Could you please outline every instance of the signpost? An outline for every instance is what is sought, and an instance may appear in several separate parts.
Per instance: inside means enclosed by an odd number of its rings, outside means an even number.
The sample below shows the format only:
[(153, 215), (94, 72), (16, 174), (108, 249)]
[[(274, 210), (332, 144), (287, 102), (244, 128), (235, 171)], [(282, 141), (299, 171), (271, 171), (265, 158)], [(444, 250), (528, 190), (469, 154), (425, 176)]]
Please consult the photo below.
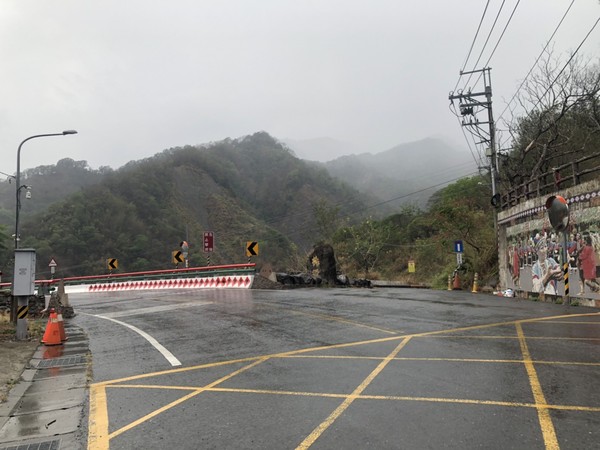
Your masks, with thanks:
[(461, 240), (456, 240), (454, 243), (454, 252), (456, 253), (457, 261), (457, 266), (459, 267), (462, 265), (463, 261), (463, 254), (464, 250), (463, 241)]
[(185, 259), (182, 252), (179, 250), (175, 250), (173, 251), (172, 252), (172, 261), (174, 265), (175, 263), (176, 269), (180, 263), (184, 262)]
[(112, 269), (117, 269), (118, 267), (118, 260), (115, 258), (109, 258), (106, 260), (107, 266), (107, 267), (112, 274)]
[(211, 231), (206, 231), (203, 235), (203, 248), (205, 253), (208, 253), (207, 258), (207, 266), (210, 266), (210, 253), (212, 253), (214, 249), (214, 233)]
[(50, 267), (51, 275), (51, 279), (54, 279), (55, 269), (56, 271), (57, 264), (54, 258), (51, 258), (51, 259), (48, 265)]
[(248, 262), (250, 262), (250, 258), (253, 256), (257, 256), (259, 253), (259, 247), (258, 242), (254, 241), (248, 241), (246, 244), (246, 255), (248, 258)]

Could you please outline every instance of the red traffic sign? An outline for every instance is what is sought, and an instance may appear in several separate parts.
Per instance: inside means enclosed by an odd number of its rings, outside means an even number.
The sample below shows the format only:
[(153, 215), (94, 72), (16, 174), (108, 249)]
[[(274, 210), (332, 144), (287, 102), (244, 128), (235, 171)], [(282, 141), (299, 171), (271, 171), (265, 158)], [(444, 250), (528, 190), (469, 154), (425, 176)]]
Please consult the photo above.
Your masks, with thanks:
[(203, 237), (203, 246), (204, 252), (213, 252), (214, 248), (214, 233), (210, 231), (206, 232), (204, 232)]

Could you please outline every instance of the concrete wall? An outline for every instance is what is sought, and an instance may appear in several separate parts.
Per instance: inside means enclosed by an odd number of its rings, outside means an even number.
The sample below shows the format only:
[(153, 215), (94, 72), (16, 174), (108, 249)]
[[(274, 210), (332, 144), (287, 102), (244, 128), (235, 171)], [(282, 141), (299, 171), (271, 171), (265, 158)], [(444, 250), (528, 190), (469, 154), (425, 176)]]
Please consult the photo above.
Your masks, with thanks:
[[(550, 224), (545, 205), (548, 196), (542, 198), (530, 199), (498, 214), (499, 265), (500, 273), (500, 284), (502, 289), (514, 289), (518, 295), (529, 297), (536, 296), (545, 300), (560, 298), (565, 294), (565, 284), (562, 272), (552, 276), (552, 269), (556, 265), (562, 268), (563, 262), (562, 251), (565, 246), (563, 234), (555, 232)], [(566, 246), (568, 250), (569, 268), (569, 296), (583, 305), (600, 307), (600, 286), (600, 180), (595, 180), (574, 187), (554, 192), (567, 200), (570, 214), (570, 222)], [(591, 264), (597, 266), (593, 277), (587, 269), (585, 281), (583, 267)], [(587, 242), (592, 244), (593, 252), (589, 249), (584, 251)], [(580, 256), (584, 256), (584, 262), (580, 260)], [(591, 258), (584, 255), (591, 254)]]

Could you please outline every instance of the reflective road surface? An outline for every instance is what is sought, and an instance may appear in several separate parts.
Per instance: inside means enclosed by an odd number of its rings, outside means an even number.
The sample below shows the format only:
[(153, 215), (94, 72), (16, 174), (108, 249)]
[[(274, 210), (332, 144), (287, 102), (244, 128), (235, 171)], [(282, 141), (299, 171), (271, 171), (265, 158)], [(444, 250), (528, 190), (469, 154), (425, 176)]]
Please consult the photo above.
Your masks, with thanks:
[(77, 316), (70, 322), (86, 332), (92, 354), (93, 379), (89, 391), (89, 449), (348, 449), (600, 449), (600, 310), (556, 305), (468, 292), (412, 289), (300, 289), (279, 291), (239, 290), (154, 291), (69, 295)]

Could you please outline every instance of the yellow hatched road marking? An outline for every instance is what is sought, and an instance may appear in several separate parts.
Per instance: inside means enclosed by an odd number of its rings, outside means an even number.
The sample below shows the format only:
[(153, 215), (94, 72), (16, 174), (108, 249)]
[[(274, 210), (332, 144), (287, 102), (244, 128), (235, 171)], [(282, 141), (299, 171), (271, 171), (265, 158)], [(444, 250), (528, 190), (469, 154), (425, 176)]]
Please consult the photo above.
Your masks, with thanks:
[(327, 419), (314, 429), (312, 433), (296, 448), (298, 449), (308, 449), (321, 435), (356, 399), (369, 385), (410, 340), (413, 336), (408, 336), (381, 362), (353, 392), (330, 415)]
[[(511, 402), (490, 400), (464, 399), (437, 397), (418, 397), (402, 396), (368, 395), (361, 394), (356, 396), (356, 400), (400, 401), (413, 402), (451, 403), (525, 408), (538, 408), (541, 406), (548, 409), (557, 410), (588, 412), (600, 412), (600, 407), (593, 407), (566, 405), (541, 405), (534, 403)], [(348, 394), (344, 394), (298, 391), (286, 391), (262, 389), (236, 388), (226, 388), (215, 387), (205, 389), (206, 392), (239, 393), (244, 394), (273, 395), (292, 396), (300, 396), (326, 398), (337, 398), (344, 399), (348, 397)], [(194, 391), (205, 388), (202, 387), (179, 386), (157, 385), (111, 385), (106, 388), (171, 390)]]
[(523, 360), (528, 376), (535, 402), (537, 406), (538, 417), (546, 448), (549, 450), (558, 450), (559, 446), (554, 426), (551, 419), (548, 408), (546, 406), (546, 400), (533, 363), (530, 354), (522, 328), (521, 323), (517, 322), (515, 325), (519, 336), (521, 349), (523, 356)]
[[(307, 448), (356, 400), (393, 400), (455, 403), (529, 407), (537, 409), (547, 449), (558, 448), (555, 431), (549, 416), (548, 409), (599, 412), (600, 408), (562, 405), (547, 405), (528, 350), (521, 324), (550, 322), (565, 318), (598, 316), (600, 313), (583, 313), (548, 317), (536, 318), (462, 327), (449, 330), (440, 330), (401, 336), (397, 336), (309, 348), (285, 352), (178, 368), (95, 383), (90, 386), (90, 408), (88, 450), (108, 450), (110, 439), (203, 392), (209, 391), (222, 392), (259, 393), (286, 395), (302, 395), (338, 398), (345, 398), (344, 402), (318, 427), (312, 432), (298, 448)], [(462, 399), (388, 396), (372, 396), (362, 395), (363, 391), (388, 363), (394, 359), (399, 360), (426, 361), (444, 361), (496, 363), (518, 363), (525, 364), (534, 395), (535, 404)], [(347, 394), (329, 394), (280, 391), (233, 389), (216, 388), (216, 386), (226, 380), (271, 358), (345, 358), (382, 360), (378, 366), (349, 397)], [(512, 336), (456, 336), (451, 333), (491, 328), (508, 325), (517, 327), (517, 332), (524, 360), (501, 360), (442, 358), (401, 358), (396, 356), (411, 338), (420, 337), (450, 337), (508, 339), (516, 339)], [(187, 395), (153, 412), (110, 434), (108, 432), (108, 414), (106, 394), (106, 387), (117, 388), (168, 389), (192, 391)], [(238, 363), (251, 363), (206, 386), (200, 387), (128, 385), (117, 385), (125, 382), (207, 368), (229, 365)], [(314, 355), (305, 355), (312, 352), (396, 341), (403, 340), (387, 357), (366, 357)], [(535, 361), (535, 364), (553, 364), (598, 366), (600, 363)], [(530, 339), (593, 340), (597, 339), (557, 338), (526, 338)], [(392, 333), (392, 331), (373, 327), (369, 327), (383, 332)], [(363, 324), (348, 322), (359, 326)]]
[(216, 380), (213, 382), (203, 387), (197, 389), (193, 392), (185, 396), (158, 409), (110, 434), (108, 439), (111, 439), (132, 428), (179, 404), (229, 379), (251, 368), (268, 360), (270, 358), (262, 358), (260, 359)]

